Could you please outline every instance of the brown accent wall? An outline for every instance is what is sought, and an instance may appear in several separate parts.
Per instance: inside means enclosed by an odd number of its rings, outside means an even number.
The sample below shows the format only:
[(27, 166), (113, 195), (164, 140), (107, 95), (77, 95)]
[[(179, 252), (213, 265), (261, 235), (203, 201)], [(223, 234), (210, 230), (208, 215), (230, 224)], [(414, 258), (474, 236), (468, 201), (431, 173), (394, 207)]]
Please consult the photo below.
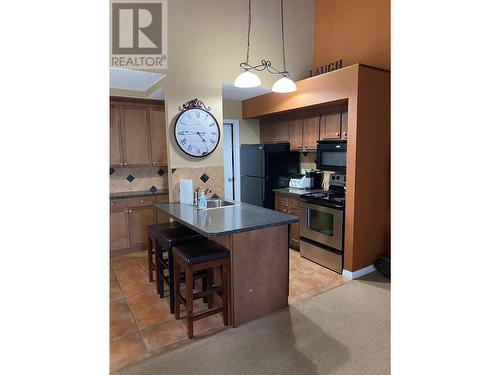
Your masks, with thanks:
[(350, 271), (355, 271), (371, 265), (379, 255), (388, 254), (390, 246), (390, 205), (390, 153), (390, 72), (357, 64), (339, 70), (296, 82), (297, 92), (286, 94), (270, 93), (243, 101), (243, 118), (260, 118), (279, 113), (301, 111), (306, 108), (317, 108), (344, 103), (348, 103), (348, 126), (349, 132), (347, 158), (347, 175), (345, 221), (344, 268)]
[(390, 70), (390, 0), (315, 0), (315, 10), (313, 54), (313, 69), (343, 58), (343, 66), (361, 63)]

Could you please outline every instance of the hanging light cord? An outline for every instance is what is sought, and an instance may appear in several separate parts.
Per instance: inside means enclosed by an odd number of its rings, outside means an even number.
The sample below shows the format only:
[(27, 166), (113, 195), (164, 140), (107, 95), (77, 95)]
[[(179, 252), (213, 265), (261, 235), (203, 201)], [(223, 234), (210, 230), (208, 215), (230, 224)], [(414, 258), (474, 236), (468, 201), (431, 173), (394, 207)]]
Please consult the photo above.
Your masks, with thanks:
[(249, 0), (248, 3), (248, 20), (247, 39), (247, 45), (246, 60), (246, 64), (250, 63), (249, 62), (250, 50), (250, 42), (251, 24), (251, 0)]
[(281, 28), (282, 42), (283, 64), (283, 71), (280, 71), (273, 66), (269, 60), (262, 59), (261, 64), (253, 66), (249, 63), (250, 51), (251, 22), (252, 21), (251, 12), (251, 0), (248, 0), (248, 17), (247, 40), (247, 45), (246, 58), (245, 62), (240, 63), (240, 67), (247, 71), (251, 70), (260, 71), (266, 70), (273, 74), (277, 74), (281, 75), (285, 77), (289, 77), (290, 73), (286, 69), (285, 51), (284, 30), (284, 19), (283, 4), (283, 0), (281, 0)]
[(282, 44), (283, 64), (283, 71), (286, 72), (287, 70), (286, 66), (285, 51), (285, 47), (284, 28), (284, 13), (283, 0), (281, 0), (281, 28)]

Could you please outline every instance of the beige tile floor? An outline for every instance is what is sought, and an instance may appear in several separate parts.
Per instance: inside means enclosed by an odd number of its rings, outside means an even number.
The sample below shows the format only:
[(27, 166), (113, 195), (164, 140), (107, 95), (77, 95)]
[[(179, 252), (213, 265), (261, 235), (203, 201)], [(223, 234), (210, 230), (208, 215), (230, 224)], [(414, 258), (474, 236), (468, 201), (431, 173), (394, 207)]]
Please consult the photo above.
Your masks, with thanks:
[[(187, 338), (185, 317), (181, 306), (181, 320), (177, 321), (169, 312), (168, 303), (168, 298), (160, 299), (156, 293), (155, 283), (148, 282), (148, 274), (147, 255), (145, 251), (111, 258), (110, 283), (110, 365), (112, 371), (125, 367), (159, 353), (193, 342)], [(291, 304), (341, 285), (349, 280), (300, 256), (300, 252), (290, 249), (290, 276), (289, 303)], [(223, 326), (222, 315), (218, 314), (194, 323), (194, 339), (213, 334), (228, 327)], [(207, 307), (199, 299), (195, 304), (195, 311), (201, 311)]]

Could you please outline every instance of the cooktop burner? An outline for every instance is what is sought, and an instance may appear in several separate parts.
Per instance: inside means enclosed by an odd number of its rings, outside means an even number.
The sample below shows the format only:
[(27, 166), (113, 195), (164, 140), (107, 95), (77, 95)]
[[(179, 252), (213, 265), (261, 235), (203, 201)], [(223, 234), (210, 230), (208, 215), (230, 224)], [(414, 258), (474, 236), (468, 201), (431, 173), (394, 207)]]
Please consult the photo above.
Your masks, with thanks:
[(345, 205), (345, 197), (336, 192), (335, 193), (329, 192), (317, 192), (315, 193), (309, 193), (301, 195), (300, 200), (305, 202), (314, 203), (319, 205), (330, 206), (337, 208), (343, 209)]

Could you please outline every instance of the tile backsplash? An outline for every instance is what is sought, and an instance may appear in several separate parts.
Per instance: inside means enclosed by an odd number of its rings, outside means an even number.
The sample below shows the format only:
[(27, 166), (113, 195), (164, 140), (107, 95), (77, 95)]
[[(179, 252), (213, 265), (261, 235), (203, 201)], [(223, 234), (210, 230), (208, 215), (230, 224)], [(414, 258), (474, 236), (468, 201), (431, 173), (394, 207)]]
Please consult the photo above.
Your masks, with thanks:
[(305, 170), (315, 169), (316, 165), (315, 161), (317, 156), (317, 152), (309, 152), (305, 154), (304, 153), (300, 153), (299, 161), (300, 165), (300, 173), (304, 173)]
[(113, 193), (117, 192), (136, 191), (150, 190), (151, 188), (162, 189), (168, 188), (168, 178), (167, 167), (145, 167), (141, 168), (110, 168), (110, 192)]
[(172, 190), (169, 192), (170, 202), (178, 202), (180, 198), (179, 195), (179, 179), (189, 179), (193, 181), (193, 189), (199, 188), (205, 190), (209, 187), (212, 191), (212, 194), (207, 195), (208, 198), (213, 197), (224, 197), (224, 166), (212, 167), (188, 168), (183, 167), (181, 168), (173, 168), (171, 176), (172, 180), (171, 182)]

